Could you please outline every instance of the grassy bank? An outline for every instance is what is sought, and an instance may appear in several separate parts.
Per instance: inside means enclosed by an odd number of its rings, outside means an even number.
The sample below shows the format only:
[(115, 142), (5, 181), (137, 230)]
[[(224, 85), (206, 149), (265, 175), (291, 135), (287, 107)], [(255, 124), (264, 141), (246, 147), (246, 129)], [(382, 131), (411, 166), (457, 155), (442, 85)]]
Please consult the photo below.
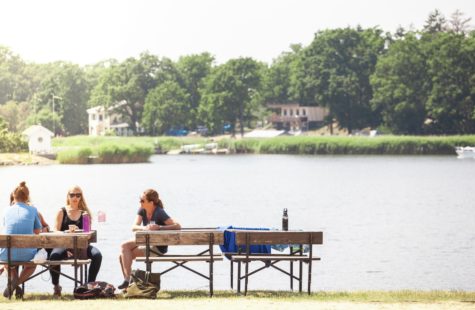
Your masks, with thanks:
[(319, 154), (323, 155), (358, 154), (391, 155), (455, 155), (455, 146), (464, 146), (475, 145), (475, 135), (468, 136), (392, 136), (364, 137), (313, 137), (309, 136), (293, 137), (279, 137), (263, 139), (244, 139), (238, 140), (228, 139), (219, 141), (220, 147), (225, 147), (236, 153), (284, 154), (301, 154), (314, 155)]
[(60, 164), (79, 164), (98, 163), (107, 164), (130, 163), (134, 163), (147, 162), (149, 158), (154, 152), (153, 147), (143, 144), (133, 144), (127, 145), (106, 143), (98, 146), (91, 147), (85, 146), (81, 147), (67, 148), (62, 150), (57, 153), (57, 159)]
[(415, 306), (426, 308), (438, 308), (442, 309), (461, 308), (469, 308), (475, 306), (475, 292), (441, 291), (383, 291), (339, 292), (316, 292), (311, 295), (295, 293), (286, 291), (250, 291), (248, 296), (239, 295), (231, 291), (216, 291), (213, 298), (209, 298), (206, 291), (161, 291), (158, 296), (157, 300), (127, 300), (120, 296), (111, 300), (96, 300), (84, 301), (74, 300), (71, 295), (66, 295), (60, 300), (52, 300), (50, 294), (26, 294), (24, 302), (0, 298), (0, 304), (9, 309), (23, 308), (36, 309), (66, 308), (72, 310), (86, 308), (90, 310), (108, 307), (112, 309), (152, 309), (158, 306), (165, 309), (178, 307), (185, 309), (276, 309), (287, 309), (291, 308), (302, 309), (313, 309), (320, 307), (331, 309), (340, 309), (355, 308), (368, 309), (385, 308), (398, 309), (402, 307)]
[(55, 162), (43, 157), (30, 154), (26, 152), (24, 153), (0, 153), (0, 166), (24, 165), (40, 165), (51, 164)]
[[(475, 135), (468, 135), (464, 136), (380, 136), (374, 137), (350, 136), (285, 136), (272, 138), (216, 139), (220, 148), (227, 148), (232, 153), (279, 154), (326, 155), (364, 154), (377, 155), (455, 155), (454, 147), (459, 146), (470, 146), (475, 145)], [(203, 144), (211, 142), (211, 138), (193, 137), (101, 137), (75, 136), (64, 138), (54, 138), (53, 147), (65, 149), (83, 148), (83, 154), (63, 155), (67, 157), (84, 157), (87, 151), (94, 155), (97, 149), (107, 145), (113, 145), (119, 148), (123, 146), (128, 147), (135, 145), (147, 146), (154, 150), (164, 153), (188, 144)]]
[(53, 138), (53, 147), (58, 149), (58, 161), (61, 163), (76, 163), (80, 164), (84, 163), (91, 162), (90, 157), (94, 158), (94, 163), (121, 163), (146, 162), (152, 153), (165, 153), (174, 149), (179, 149), (182, 145), (191, 144), (205, 144), (208, 139), (199, 137), (101, 137), (79, 136)]

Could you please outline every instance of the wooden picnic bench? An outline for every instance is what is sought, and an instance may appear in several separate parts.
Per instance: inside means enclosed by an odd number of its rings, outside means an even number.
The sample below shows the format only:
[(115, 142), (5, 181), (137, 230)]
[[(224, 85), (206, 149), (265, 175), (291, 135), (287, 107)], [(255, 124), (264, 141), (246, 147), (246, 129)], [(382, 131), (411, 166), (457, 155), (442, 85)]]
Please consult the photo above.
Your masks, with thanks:
[[(0, 264), (7, 265), (8, 277), (7, 286), (13, 291), (12, 285), (10, 277), (11, 268), (19, 266), (42, 266), (46, 269), (33, 273), (25, 282), (30, 280), (50, 270), (52, 270), (69, 279), (74, 281), (75, 288), (79, 284), (83, 284), (87, 279), (87, 265), (91, 262), (90, 259), (85, 259), (81, 256), (81, 252), (85, 252), (90, 242), (96, 242), (97, 236), (95, 231), (84, 233), (75, 233), (53, 232), (43, 233), (36, 235), (26, 235), (4, 234), (0, 235), (0, 248), (7, 248), (7, 261), (0, 261)], [(23, 261), (13, 261), (11, 255), (12, 250), (18, 248), (43, 248), (47, 249), (54, 248), (67, 248), (72, 250), (73, 254), (72, 258), (61, 260)], [(74, 277), (71, 276), (52, 268), (52, 266), (67, 265), (74, 267)], [(22, 285), (24, 291), (24, 282)]]
[[(245, 250), (238, 253), (229, 255), (231, 262), (231, 288), (233, 281), (233, 263), (238, 263), (237, 290), (239, 294), (241, 290), (241, 280), (245, 279), (245, 294), (247, 294), (249, 277), (254, 274), (266, 268), (271, 267), (289, 276), (290, 277), (291, 289), (293, 289), (293, 279), (297, 280), (299, 284), (299, 292), (302, 292), (303, 268), (303, 263), (308, 264), (308, 295), (311, 291), (312, 262), (321, 259), (313, 255), (313, 244), (322, 244), (323, 236), (323, 232), (307, 231), (283, 231), (243, 230), (232, 230), (236, 235), (236, 245), (244, 247)], [(290, 250), (288, 254), (254, 254), (250, 253), (250, 245), (289, 245)], [(249, 272), (249, 263), (255, 261), (259, 261), (265, 264), (261, 267)], [(283, 261), (291, 262), (289, 272), (275, 265)], [(293, 274), (293, 263), (298, 261), (299, 271), (298, 276)], [(244, 275), (241, 275), (241, 264), (245, 263), (245, 270)], [(306, 244), (309, 249), (308, 253), (304, 253), (303, 249)]]
[[(136, 242), (137, 246), (145, 246), (145, 257), (137, 257), (136, 261), (145, 262), (147, 271), (152, 271), (152, 263), (159, 262), (169, 262), (175, 264), (161, 272), (162, 275), (175, 269), (181, 267), (209, 280), (209, 284), (210, 296), (213, 296), (213, 265), (215, 261), (222, 261), (223, 257), (221, 253), (215, 253), (213, 247), (223, 243), (223, 232), (212, 229), (196, 230), (186, 229), (188, 230), (150, 231), (142, 231), (136, 232)], [(173, 254), (167, 254), (163, 255), (155, 252), (151, 247), (158, 246), (187, 246), (208, 246), (205, 249), (195, 254), (185, 254), (181, 255)], [(205, 262), (209, 264), (209, 271), (208, 275), (184, 265), (191, 262)], [(153, 253), (159, 256), (152, 256)]]

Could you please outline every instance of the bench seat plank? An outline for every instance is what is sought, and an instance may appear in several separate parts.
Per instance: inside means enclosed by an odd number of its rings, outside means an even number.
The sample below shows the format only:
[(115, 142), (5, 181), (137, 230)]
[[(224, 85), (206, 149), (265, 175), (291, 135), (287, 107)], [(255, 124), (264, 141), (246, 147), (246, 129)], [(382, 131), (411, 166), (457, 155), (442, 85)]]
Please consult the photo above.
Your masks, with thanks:
[[(165, 255), (163, 256), (159, 256), (149, 257), (149, 261), (154, 262), (172, 262), (205, 261), (210, 261), (212, 256), (208, 255), (204, 255), (186, 256), (178, 255), (180, 256)], [(223, 260), (223, 256), (221, 255), (213, 255), (213, 260), (216, 261), (221, 261)], [(146, 257), (137, 257), (136, 260), (141, 262), (145, 262), (146, 261)]]
[[(12, 266), (17, 266), (22, 265), (26, 266), (45, 265), (55, 266), (62, 265), (86, 265), (91, 263), (91, 259), (80, 259), (76, 260), (76, 262), (72, 259), (69, 259), (65, 260), (48, 260), (39, 262), (29, 261), (13, 261), (9, 264)], [(0, 264), (8, 264), (8, 262), (6, 261), (0, 261)]]
[[(248, 261), (263, 260), (275, 260), (296, 261), (302, 261), (309, 260), (309, 256), (305, 255), (304, 256), (288, 255), (249, 255), (247, 258), (246, 255), (231, 255), (231, 260), (236, 261), (245, 261), (250, 260)], [(320, 258), (318, 257), (312, 257), (312, 260), (320, 260)]]

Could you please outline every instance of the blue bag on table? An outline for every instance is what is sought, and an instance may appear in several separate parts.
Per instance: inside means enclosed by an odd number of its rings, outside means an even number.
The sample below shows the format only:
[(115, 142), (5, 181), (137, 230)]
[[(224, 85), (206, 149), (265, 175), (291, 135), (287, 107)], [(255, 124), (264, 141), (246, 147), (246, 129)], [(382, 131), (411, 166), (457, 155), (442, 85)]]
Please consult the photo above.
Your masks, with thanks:
[[(238, 230), (271, 230), (268, 228), (258, 228), (238, 227), (229, 226), (225, 227), (220, 227), (220, 229), (224, 230), (224, 244), (219, 246), (223, 253), (238, 253), (240, 249), (242, 254), (246, 252), (245, 246), (237, 247), (236, 242), (235, 233), (227, 230), (231, 229)], [(255, 254), (271, 254), (271, 245), (250, 245), (250, 253)]]

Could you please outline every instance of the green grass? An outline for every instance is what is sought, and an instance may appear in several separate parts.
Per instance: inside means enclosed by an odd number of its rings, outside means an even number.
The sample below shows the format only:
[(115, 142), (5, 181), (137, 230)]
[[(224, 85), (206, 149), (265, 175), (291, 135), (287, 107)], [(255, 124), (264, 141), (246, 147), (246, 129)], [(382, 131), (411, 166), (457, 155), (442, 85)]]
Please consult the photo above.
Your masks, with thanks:
[(60, 148), (83, 147), (97, 147), (105, 145), (114, 145), (119, 146), (138, 145), (151, 147), (160, 149), (161, 152), (165, 153), (173, 149), (179, 149), (182, 145), (193, 144), (205, 144), (209, 139), (201, 137), (122, 137), (101, 136), (95, 137), (82, 135), (80, 136), (76, 136), (56, 138), (52, 140), (53, 147)]
[[(339, 155), (455, 155), (454, 147), (475, 145), (475, 135), (467, 135), (465, 136), (379, 136), (375, 137), (349, 136), (284, 136), (272, 138), (223, 139), (218, 141), (219, 148), (227, 148), (233, 153), (274, 154)], [(210, 139), (199, 137), (101, 137), (76, 136), (64, 138), (53, 138), (53, 146), (60, 148), (89, 147), (94, 154), (97, 148), (104, 148), (100, 151), (106, 158), (111, 153), (118, 154), (130, 152), (130, 150), (119, 148), (134, 145), (145, 146), (160, 150), (163, 154), (174, 149), (179, 149), (182, 145), (191, 144), (202, 144), (209, 143)]]
[(233, 152), (240, 153), (281, 154), (331, 155), (425, 155), (455, 155), (455, 146), (462, 146), (475, 145), (475, 135), (469, 135), (467, 136), (401, 136), (355, 137), (330, 136), (318, 137), (310, 136), (288, 137), (279, 137), (263, 139), (250, 139), (234, 140), (230, 139), (219, 141), (220, 147), (227, 147)]
[[(297, 292), (285, 291), (258, 291), (250, 290), (247, 296), (239, 295), (234, 291), (215, 291), (213, 299), (228, 299), (232, 300), (249, 299), (265, 299), (279, 301), (300, 301), (341, 302), (370, 302), (393, 303), (415, 302), (428, 303), (450, 301), (466, 302), (475, 303), (475, 292), (457, 291), (416, 291), (412, 290), (390, 291), (365, 291), (343, 292), (312, 292), (311, 296), (304, 292), (301, 294)], [(202, 299), (209, 300), (208, 290), (195, 291), (177, 290), (175, 291), (160, 291), (156, 299), (163, 300), (198, 300)], [(28, 291), (23, 298), (27, 301), (49, 301), (54, 302), (51, 293), (45, 294), (34, 293), (28, 294)], [(62, 300), (74, 300), (72, 294), (63, 294)], [(130, 301), (120, 295), (115, 300)], [(9, 302), (6, 298), (1, 297), (0, 302)]]

